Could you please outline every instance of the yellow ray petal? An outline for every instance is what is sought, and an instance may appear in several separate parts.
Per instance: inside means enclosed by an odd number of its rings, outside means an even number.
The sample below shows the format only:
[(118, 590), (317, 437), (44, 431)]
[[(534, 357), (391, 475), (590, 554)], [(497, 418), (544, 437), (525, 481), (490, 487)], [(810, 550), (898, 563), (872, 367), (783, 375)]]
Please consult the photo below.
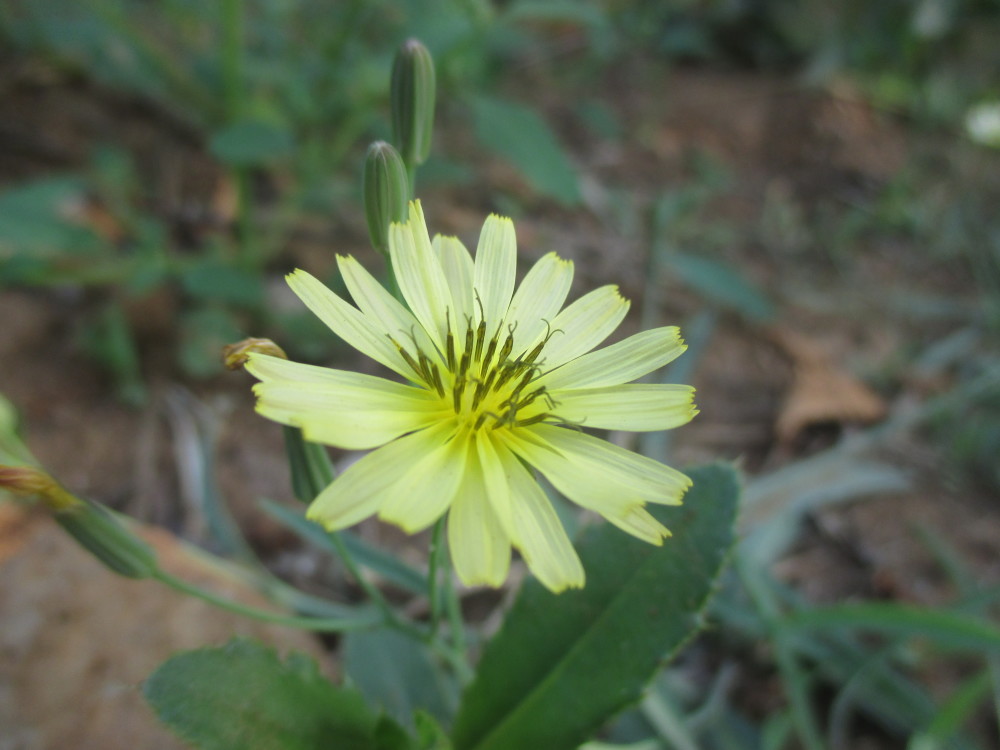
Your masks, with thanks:
[(353, 525), (374, 514), (385, 500), (387, 491), (402, 477), (409, 467), (418, 462), (431, 450), (440, 438), (438, 428), (432, 428), (402, 437), (368, 454), (352, 465), (332, 483), (313, 501), (306, 514), (309, 519), (320, 523), (330, 531)]
[(474, 287), (482, 304), (487, 328), (487, 335), (492, 336), (497, 334), (510, 304), (515, 282), (516, 266), (516, 239), (513, 223), (509, 218), (492, 215), (487, 218), (481, 232), (476, 252), (474, 272)]
[(297, 270), (286, 277), (289, 286), (314, 314), (347, 343), (366, 355), (406, 377), (412, 376), (412, 372), (386, 335), (391, 333), (375, 319), (370, 319), (305, 271)]
[(556, 594), (565, 589), (583, 587), (585, 578), (583, 567), (551, 503), (533, 476), (510, 451), (504, 447), (498, 452), (509, 482), (513, 520), (512, 542), (520, 551), (529, 568), (542, 584)]
[(449, 287), (439, 258), (432, 246), (419, 202), (410, 202), (409, 221), (405, 224), (392, 224), (390, 228), (389, 241), (390, 256), (398, 285), (410, 309), (434, 342), (439, 351), (444, 351), (444, 343), (447, 330), (446, 323), (450, 309), (454, 308)]
[(552, 391), (551, 396), (556, 403), (558, 416), (562, 419), (591, 428), (637, 431), (666, 430), (686, 424), (699, 412), (693, 402), (695, 388), (685, 385), (663, 384), (630, 384), (595, 388)]
[(451, 292), (455, 308), (450, 317), (455, 334), (465, 330), (466, 320), (474, 319), (477, 311), (473, 296), (474, 263), (470, 254), (461, 241), (456, 238), (437, 235), (433, 241), (434, 248), (438, 255)]
[(482, 469), (477, 458), (469, 462), (468, 470), (456, 496), (448, 516), (448, 535), (449, 547), (455, 571), (465, 585), (479, 585), (500, 586), (506, 578), (510, 561), (510, 539), (488, 498)]
[(469, 447), (467, 441), (454, 438), (450, 431), (437, 429), (433, 432), (425, 431), (421, 434), (425, 440), (425, 452), (418, 461), (414, 461), (394, 485), (386, 491), (386, 498), (379, 510), (379, 518), (395, 524), (408, 533), (416, 533), (433, 524), (450, 506), (469, 465), (468, 457)]
[(541, 361), (545, 369), (552, 369), (589, 351), (606, 339), (620, 324), (629, 308), (629, 302), (620, 295), (616, 286), (608, 285), (592, 291), (572, 303), (555, 317), (550, 326), (555, 332), (542, 352)]
[(571, 261), (561, 259), (553, 251), (539, 259), (524, 277), (514, 296), (507, 313), (506, 322), (514, 326), (514, 343), (511, 357), (516, 357), (534, 346), (543, 339), (567, 297), (573, 278), (573, 265)]
[[(379, 284), (352, 256), (338, 256), (337, 261), (343, 278), (352, 298), (364, 314), (371, 319), (379, 321), (390, 333), (395, 340), (413, 354), (415, 346), (440, 364), (436, 351), (423, 327), (412, 314)], [(419, 377), (411, 372), (410, 379), (419, 382)]]
[(602, 349), (580, 356), (556, 369), (548, 371), (536, 382), (552, 391), (564, 389), (589, 388), (623, 384), (636, 379), (670, 362), (684, 352), (686, 348), (676, 327), (664, 327), (641, 332)]

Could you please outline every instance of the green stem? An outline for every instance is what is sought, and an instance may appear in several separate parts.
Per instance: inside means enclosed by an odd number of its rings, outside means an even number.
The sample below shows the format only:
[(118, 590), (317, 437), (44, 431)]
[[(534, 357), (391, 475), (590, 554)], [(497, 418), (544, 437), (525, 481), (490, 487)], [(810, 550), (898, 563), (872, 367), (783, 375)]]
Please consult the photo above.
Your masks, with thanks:
[(445, 518), (441, 517), (435, 524), (432, 533), (429, 554), (428, 587), (428, 595), (430, 606), (430, 634), (432, 638), (436, 637), (439, 628), (441, 616), (441, 597), (439, 593), (439, 569), (441, 565), (442, 551), (444, 547), (442, 538), (444, 530)]
[(431, 639), (426, 641), (430, 649), (447, 663), (457, 677), (461, 685), (465, 686), (472, 682), (475, 675), (467, 660), (463, 651), (457, 650), (449, 647), (438, 639)]
[(329, 532), (329, 536), (338, 554), (351, 576), (355, 579), (365, 594), (381, 613), (386, 624), (401, 629), (405, 629), (413, 625), (401, 617), (385, 598), (380, 589), (364, 577), (343, 540), (337, 532)]
[(243, 115), (243, 48), (244, 26), (243, 0), (222, 0), (222, 40), (221, 59), (223, 90), (227, 119), (230, 124)]
[(409, 161), (406, 164), (406, 170), (408, 179), (409, 195), (410, 200), (415, 200), (415, 188), (417, 165), (415, 162)]
[[(452, 580), (450, 558), (444, 538), (445, 519), (443, 516), (435, 525), (433, 531), (430, 552), (428, 582), (428, 594), (431, 606), (430, 629), (425, 640), (434, 651), (446, 659), (461, 682), (468, 685), (473, 676), (473, 672), (467, 661), (464, 623), (461, 610), (461, 604)], [(442, 616), (443, 608), (448, 619), (451, 644), (446, 644), (442, 639), (440, 633), (440, 624)]]
[(323, 618), (304, 617), (277, 613), (242, 604), (220, 596), (159, 570), (153, 577), (174, 589), (202, 600), (222, 609), (263, 621), (291, 627), (319, 632), (344, 632), (369, 628), (379, 625), (382, 620), (381, 616), (373, 612), (360, 614), (355, 617)]
[[(244, 115), (245, 108), (244, 83), (244, 45), (245, 29), (243, 0), (222, 0), (222, 18), (221, 73), (226, 124), (232, 125)], [(253, 235), (251, 218), (252, 214), (251, 179), (249, 170), (245, 167), (236, 167), (231, 171), (237, 190), (237, 209), (238, 259), (246, 270), (254, 270), (258, 262)]]
[(464, 621), (462, 615), (460, 597), (455, 589), (451, 572), (450, 557), (447, 557), (447, 564), (444, 571), (444, 593), (451, 634), (453, 649), (464, 657), (465, 649), (465, 638)]
[(247, 167), (236, 167), (231, 171), (237, 187), (237, 214), (238, 260), (244, 269), (251, 272), (257, 270), (260, 262), (253, 229), (252, 216), (253, 207), (252, 200), (251, 173)]
[[(294, 491), (305, 503), (316, 496), (334, 480), (335, 473), (325, 450), (320, 446), (305, 440), (299, 428), (287, 428), (283, 430), (290, 463)], [(331, 531), (328, 536), (337, 554), (350, 574), (356, 581), (366, 595), (382, 614), (385, 623), (400, 628), (408, 625), (392, 607), (378, 588), (363, 576), (360, 567), (354, 559), (339, 533)]]

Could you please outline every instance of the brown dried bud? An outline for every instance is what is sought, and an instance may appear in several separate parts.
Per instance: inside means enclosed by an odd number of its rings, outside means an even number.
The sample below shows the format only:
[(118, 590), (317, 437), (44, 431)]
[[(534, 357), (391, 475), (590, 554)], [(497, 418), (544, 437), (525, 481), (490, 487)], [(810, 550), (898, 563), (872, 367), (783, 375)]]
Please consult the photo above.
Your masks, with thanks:
[(72, 495), (49, 475), (36, 467), (28, 466), (6, 466), (0, 465), (0, 487), (16, 495), (27, 496), (37, 496), (51, 510), (61, 511), (82, 504), (82, 501)]
[(284, 351), (271, 340), (264, 338), (248, 338), (239, 342), (226, 345), (223, 349), (223, 361), (226, 368), (232, 370), (237, 370), (242, 368), (248, 360), (250, 353), (260, 353), (284, 359), (289, 359)]

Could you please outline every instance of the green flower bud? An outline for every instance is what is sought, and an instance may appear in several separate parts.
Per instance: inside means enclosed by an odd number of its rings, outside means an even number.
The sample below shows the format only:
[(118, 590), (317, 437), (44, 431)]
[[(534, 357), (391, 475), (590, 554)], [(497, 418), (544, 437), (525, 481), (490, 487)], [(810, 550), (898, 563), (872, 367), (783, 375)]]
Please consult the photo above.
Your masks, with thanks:
[(148, 578), (157, 572), (156, 556), (151, 547), (131, 533), (111, 512), (102, 506), (88, 501), (81, 502), (54, 514), (55, 519), (65, 531), (113, 572), (129, 578)]
[(157, 571), (156, 555), (147, 544), (133, 535), (109, 510), (100, 505), (74, 496), (43, 470), (30, 466), (0, 466), (0, 488), (16, 495), (36, 497), (53, 515), (58, 524), (80, 544), (114, 572), (130, 578), (148, 578)]
[(369, 147), (366, 158), (363, 179), (364, 208), (370, 237), (373, 246), (385, 255), (388, 247), (388, 230), (390, 223), (405, 221), (407, 216), (407, 205), (409, 194), (408, 178), (403, 161), (398, 152), (389, 144), (383, 141), (377, 141)]
[(436, 81), (433, 59), (426, 47), (416, 39), (410, 39), (403, 44), (395, 58), (391, 78), (391, 101), (393, 136), (407, 166), (423, 163), (429, 155), (434, 115)]

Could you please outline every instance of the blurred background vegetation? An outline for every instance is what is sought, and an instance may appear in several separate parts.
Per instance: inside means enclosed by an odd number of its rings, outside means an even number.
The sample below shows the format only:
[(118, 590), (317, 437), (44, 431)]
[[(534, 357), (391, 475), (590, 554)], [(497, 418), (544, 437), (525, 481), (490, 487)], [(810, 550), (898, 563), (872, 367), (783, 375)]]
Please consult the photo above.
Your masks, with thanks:
[[(40, 430), (36, 453), (62, 469), (75, 467), (91, 493), (137, 515), (190, 531), (183, 509), (151, 510), (133, 499), (146, 489), (123, 457), (116, 479), (90, 478), (63, 443), (43, 444), (51, 402), (112, 416), (125, 431), (161, 404), (165, 387), (180, 384), (203, 401), (247, 387), (221, 375), (219, 348), (246, 335), (269, 335), (298, 357), (324, 362), (347, 354), (282, 292), (282, 273), (302, 265), (337, 285), (333, 253), (352, 252), (377, 265), (366, 244), (359, 177), (367, 143), (389, 136), (387, 82), (393, 54), (406, 37), (419, 37), (435, 56), (440, 90), (434, 149), (417, 182), (435, 228), (467, 240), (489, 210), (514, 216), (526, 260), (553, 249), (573, 259), (585, 284), (617, 282), (634, 302), (635, 324), (683, 323), (691, 350), (664, 378), (698, 385), (703, 415), (688, 429), (642, 440), (645, 453), (674, 461), (737, 458), (749, 473), (743, 542), (729, 580), (716, 598), (709, 632), (654, 684), (647, 700), (608, 731), (607, 740), (647, 748), (997, 748), (1000, 662), (990, 626), (999, 589), (1000, 393), (1000, 158), (996, 146), (972, 138), (966, 122), (972, 108), (1000, 100), (1000, 6), (995, 0), (803, 0), (505, 0), (163, 0), (9, 0), (0, 6), (0, 285), (6, 332), (0, 388), (22, 409), (28, 434)], [(226, 462), (246, 462), (235, 438), (220, 452), (223, 416), (211, 421), (170, 394), (168, 410), (197, 412), (194, 451), (209, 468), (203, 505), (262, 492), (227, 479)], [(298, 543), (259, 528), (250, 538), (271, 566)], [(80, 390), (40, 375), (68, 367), (94, 372), (92, 387)], [(823, 621), (818, 606), (841, 606)]]

